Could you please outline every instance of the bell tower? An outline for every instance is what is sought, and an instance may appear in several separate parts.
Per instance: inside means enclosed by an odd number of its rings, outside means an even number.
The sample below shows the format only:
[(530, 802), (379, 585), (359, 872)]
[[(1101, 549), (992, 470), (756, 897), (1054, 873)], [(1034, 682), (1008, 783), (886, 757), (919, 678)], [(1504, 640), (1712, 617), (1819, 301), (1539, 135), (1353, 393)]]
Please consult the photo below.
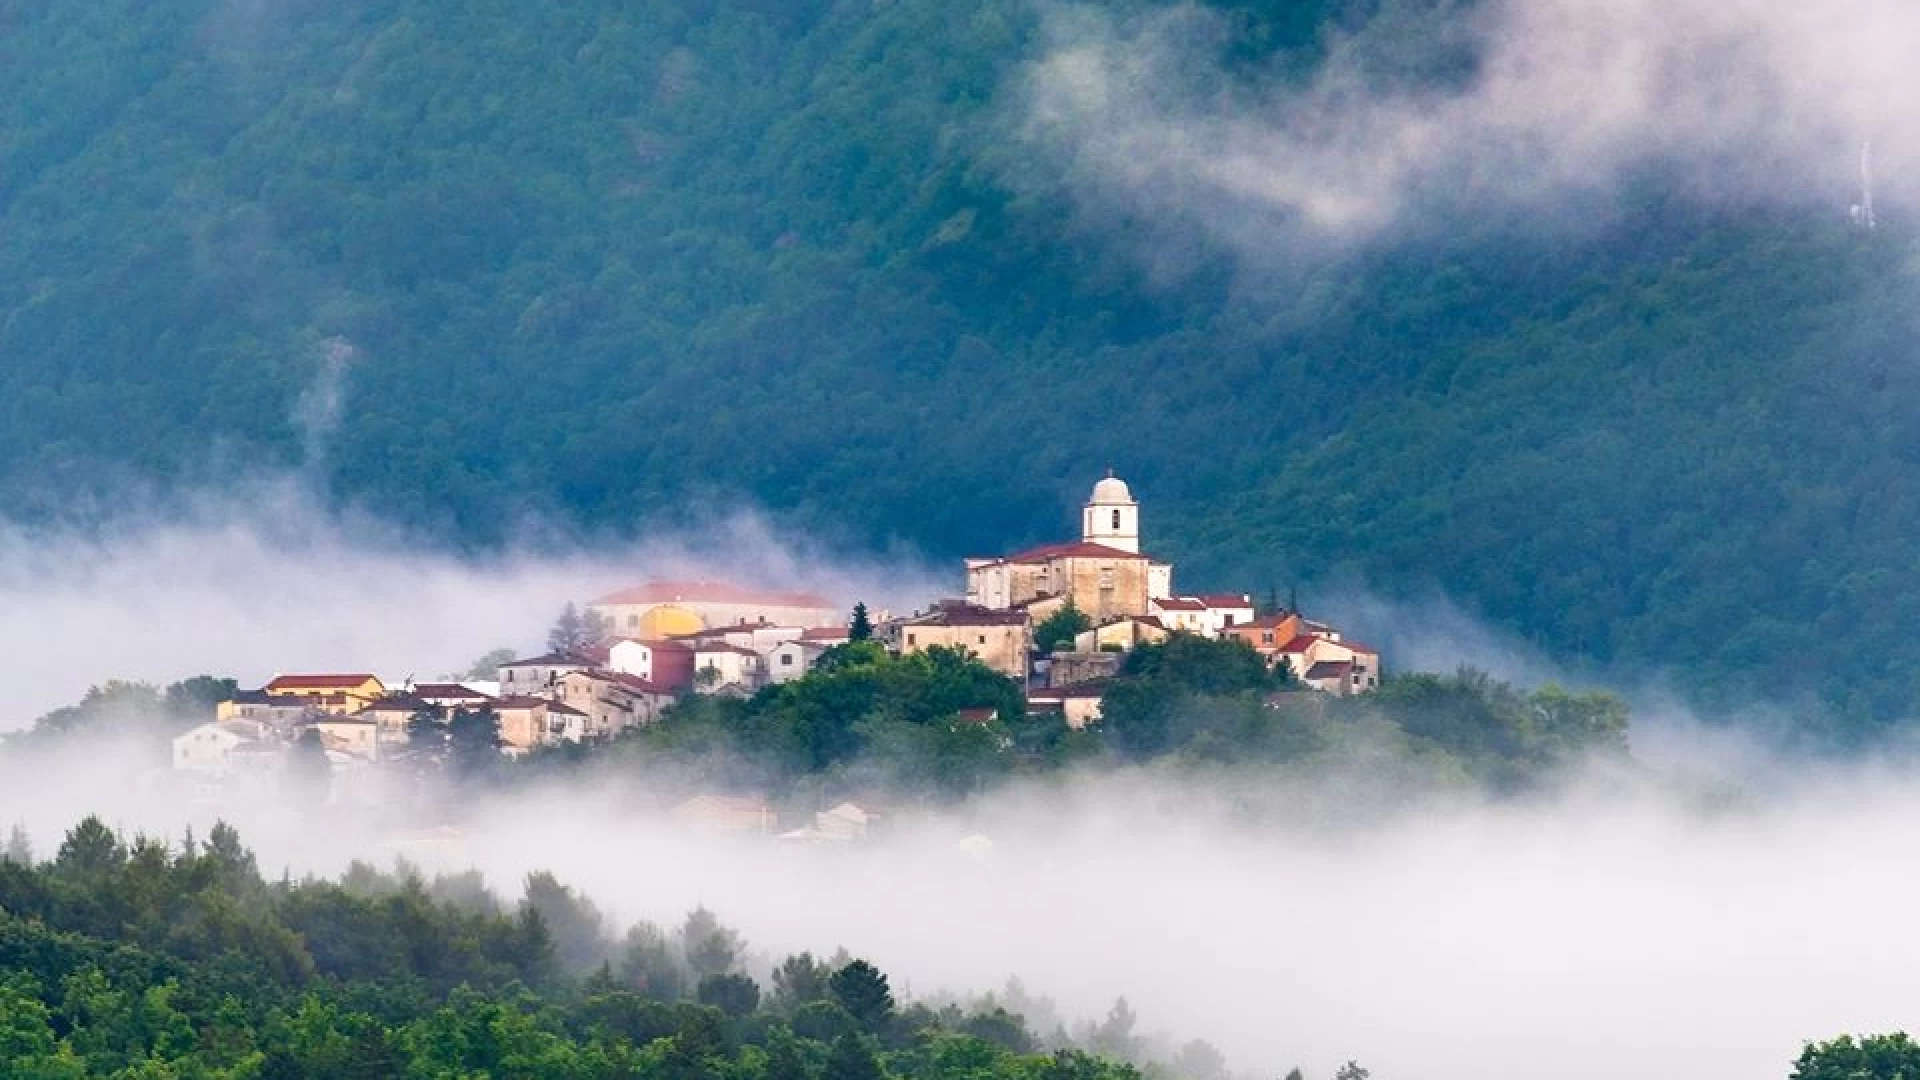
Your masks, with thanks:
[(1139, 526), (1139, 508), (1126, 483), (1115, 476), (1110, 468), (1105, 478), (1096, 483), (1083, 512), (1082, 540), (1136, 554), (1140, 551)]

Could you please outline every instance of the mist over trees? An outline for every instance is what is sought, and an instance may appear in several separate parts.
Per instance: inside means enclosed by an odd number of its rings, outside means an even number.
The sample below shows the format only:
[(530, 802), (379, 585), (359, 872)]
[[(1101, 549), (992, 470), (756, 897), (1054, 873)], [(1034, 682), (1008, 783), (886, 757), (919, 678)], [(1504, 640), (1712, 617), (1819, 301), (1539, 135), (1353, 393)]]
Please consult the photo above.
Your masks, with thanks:
[(357, 863), (339, 880), (267, 881), (231, 827), (216, 825), (204, 843), (122, 838), (91, 817), (71, 829), (52, 860), (0, 857), (0, 1069), (33, 1080), (178, 1077), (238, 1080), (469, 1076), (665, 1080), (825, 1080), (984, 1077), (1011, 1080), (1129, 1080), (1143, 1074), (1131, 1064), (1092, 1056), (1059, 1033), (1035, 1033), (989, 998), (970, 1005), (900, 1002), (880, 969), (859, 958), (823, 964), (806, 953), (779, 960), (767, 999), (735, 933), (702, 908), (670, 939), (644, 921), (617, 938), (592, 902), (542, 872), (530, 875), (518, 905), (502, 902), (471, 874), (425, 878), (402, 864), (391, 874)]

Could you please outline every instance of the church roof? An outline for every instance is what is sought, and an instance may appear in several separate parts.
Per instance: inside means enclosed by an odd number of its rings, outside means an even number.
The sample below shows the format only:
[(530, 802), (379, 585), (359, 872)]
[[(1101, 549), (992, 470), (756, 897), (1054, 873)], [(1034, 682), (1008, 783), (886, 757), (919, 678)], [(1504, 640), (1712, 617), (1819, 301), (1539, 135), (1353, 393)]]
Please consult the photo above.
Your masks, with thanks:
[(1145, 560), (1148, 556), (1084, 540), (1042, 546), (1004, 557), (1001, 562), (1026, 564), (1046, 562), (1063, 558), (1092, 558), (1138, 560)]

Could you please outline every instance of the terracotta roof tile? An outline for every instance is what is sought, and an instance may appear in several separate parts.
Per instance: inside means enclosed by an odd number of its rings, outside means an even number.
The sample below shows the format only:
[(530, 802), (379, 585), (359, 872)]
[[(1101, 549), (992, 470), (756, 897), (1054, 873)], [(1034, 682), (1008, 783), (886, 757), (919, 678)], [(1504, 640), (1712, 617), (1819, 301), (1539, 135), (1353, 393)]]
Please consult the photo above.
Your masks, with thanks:
[(761, 604), (772, 607), (808, 607), (837, 610), (831, 600), (816, 593), (804, 592), (762, 591), (714, 581), (666, 581), (656, 580), (614, 592), (595, 601), (595, 605), (631, 605), (681, 602), (692, 603), (719, 603), (745, 605)]

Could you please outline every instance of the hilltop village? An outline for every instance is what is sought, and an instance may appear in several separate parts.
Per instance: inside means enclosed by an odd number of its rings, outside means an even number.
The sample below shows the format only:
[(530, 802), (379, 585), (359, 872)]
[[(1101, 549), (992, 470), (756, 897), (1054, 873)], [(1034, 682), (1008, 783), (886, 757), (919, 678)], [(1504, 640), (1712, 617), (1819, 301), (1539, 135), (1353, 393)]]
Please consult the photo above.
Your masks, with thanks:
[(1029, 714), (1057, 713), (1073, 730), (1099, 723), (1105, 691), (1133, 650), (1181, 635), (1236, 640), (1305, 691), (1337, 696), (1364, 694), (1380, 685), (1379, 652), (1295, 611), (1257, 603), (1246, 593), (1180, 593), (1172, 566), (1142, 551), (1141, 508), (1125, 482), (1110, 474), (1096, 483), (1082, 511), (1079, 538), (1002, 556), (964, 560), (964, 594), (897, 617), (812, 592), (753, 589), (716, 581), (652, 581), (598, 597), (578, 613), (570, 607), (548, 638), (555, 648), (542, 656), (502, 659), (486, 679), (387, 682), (372, 672), (288, 672), (217, 704), (215, 717), (172, 740), (173, 769), (210, 783), (277, 772), (297, 741), (317, 742), (334, 770), (347, 772), (407, 761), (421, 739), (476, 714), (491, 718), (499, 752), (512, 757), (563, 744), (591, 745), (656, 722), (675, 704), (701, 694), (746, 697), (807, 675), (827, 655), (857, 639), (878, 642), (896, 656), (949, 649), (970, 655), (1021, 687)]

